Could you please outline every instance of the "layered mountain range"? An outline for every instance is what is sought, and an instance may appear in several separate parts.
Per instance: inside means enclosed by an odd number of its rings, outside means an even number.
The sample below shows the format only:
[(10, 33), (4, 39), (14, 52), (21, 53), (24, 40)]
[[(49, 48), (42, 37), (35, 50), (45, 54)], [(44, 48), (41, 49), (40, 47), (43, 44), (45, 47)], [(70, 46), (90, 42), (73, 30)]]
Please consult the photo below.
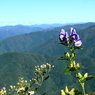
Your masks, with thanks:
[[(39, 65), (47, 63), (53, 64), (55, 67), (51, 73), (51, 76), (47, 82), (43, 84), (44, 89), (41, 88), (42, 93), (43, 92), (45, 91), (49, 92), (53, 92), (52, 93), (48, 95), (58, 95), (58, 94), (63, 87), (67, 85), (70, 87), (77, 87), (79, 90), (80, 88), (77, 82), (72, 74), (70, 75), (65, 75), (62, 71), (68, 64), (68, 62), (64, 61), (58, 60), (59, 57), (63, 56), (64, 52), (68, 51), (68, 49), (60, 44), (59, 45), (59, 40), (58, 38), (60, 31), (62, 28), (69, 32), (70, 28), (70, 27), (74, 27), (82, 40), (83, 46), (84, 46), (82, 50), (76, 50), (76, 61), (77, 61), (82, 64), (85, 68), (82, 70), (80, 71), (83, 73), (87, 72), (90, 74), (91, 74), (95, 75), (95, 54), (94, 56), (95, 51), (94, 46), (95, 48), (95, 23), (85, 23), (83, 24), (79, 24), (69, 25), (58, 27), (55, 28), (42, 30), (25, 34), (22, 34), (6, 38), (1, 40), (0, 43), (0, 81), (0, 88), (4, 86), (8, 87), (8, 86), (12, 84), (16, 84), (18, 77), (24, 77), (29, 80), (30, 79), (35, 75), (33, 75), (34, 67), (37, 65)], [(92, 81), (88, 81), (86, 88), (90, 90), (87, 91), (90, 92), (95, 91), (95, 86), (93, 82), (95, 81), (95, 79), (90, 80)], [(52, 82), (52, 86), (51, 84)]]

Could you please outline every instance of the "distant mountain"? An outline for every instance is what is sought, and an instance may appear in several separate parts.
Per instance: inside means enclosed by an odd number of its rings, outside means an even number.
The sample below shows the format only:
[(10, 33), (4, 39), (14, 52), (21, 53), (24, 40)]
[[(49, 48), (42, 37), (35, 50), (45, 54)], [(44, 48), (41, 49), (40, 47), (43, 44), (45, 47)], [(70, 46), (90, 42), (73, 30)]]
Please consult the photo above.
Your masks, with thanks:
[[(57, 39), (60, 32), (60, 31), (63, 27), (66, 31), (69, 31), (70, 29), (70, 27), (74, 27), (77, 31), (78, 33), (80, 30), (80, 34), (82, 30), (85, 31), (82, 29), (85, 29), (92, 25), (92, 27), (94, 23), (86, 23), (84, 24), (78, 24), (65, 26), (52, 29), (49, 29), (38, 32), (33, 32), (25, 34), (19, 35), (5, 39), (1, 41), (0, 42), (0, 54), (7, 52), (14, 51), (20, 51), (22, 52), (32, 48), (35, 46), (45, 42), (46, 41), (50, 40), (51, 39), (57, 37)], [(40, 49), (42, 48), (38, 48), (36, 52)], [(52, 43), (51, 44), (52, 46)]]
[(56, 27), (60, 27), (68, 25), (71, 25), (75, 23), (72, 23), (62, 24), (58, 23), (53, 23), (55, 24), (42, 24), (38, 25), (36, 24), (29, 27), (39, 27), (45, 29), (52, 29)]
[(53, 28), (66, 26), (69, 27), (67, 26), (72, 26), (72, 25), (76, 27), (79, 26), (77, 27), (85, 28), (89, 27), (93, 25), (95, 25), (95, 23), (93, 22), (90, 22), (86, 23), (68, 23), (62, 24), (58, 23), (50, 24), (43, 24), (37, 25), (39, 24), (32, 25), (29, 27), (39, 27), (44, 29), (48, 29), (51, 28), (52, 29)]
[(91, 22), (87, 23), (83, 23), (79, 24), (80, 23), (75, 24), (73, 23), (59, 24), (58, 23), (52, 24), (46, 24), (36, 25), (38, 24), (33, 25), (29, 25), (25, 26), (27, 25), (22, 25), (10, 26), (6, 26), (0, 27), (0, 40), (10, 37), (17, 35), (22, 34), (33, 32), (41, 31), (45, 30), (46, 32), (48, 29), (52, 29), (51, 30), (55, 28), (58, 30), (59, 30), (59, 29), (64, 27), (65, 29), (69, 29), (69, 27), (73, 27), (72, 26), (76, 28), (77, 30), (80, 29), (78, 30), (83, 29), (84, 29), (89, 27), (93, 25), (95, 25), (95, 23)]
[(78, 24), (67, 25), (62, 27), (56, 27), (55, 29), (58, 31), (63, 28), (64, 29), (67, 31), (71, 31), (70, 30), (71, 27), (75, 28), (77, 32), (90, 27), (95, 25), (95, 23), (93, 22), (87, 22), (89, 23), (84, 23), (80, 24), (76, 23)]
[(50, 39), (51, 38), (56, 37), (58, 35), (58, 31), (57, 33), (56, 30), (55, 31), (41, 32), (35, 32), (27, 34), (24, 34), (12, 37), (5, 39), (1, 41), (0, 42), (0, 53), (3, 53), (13, 51), (24, 51), (29, 48), (33, 48), (32, 47), (45, 41)]
[[(68, 50), (64, 45), (63, 47), (60, 43), (59, 45), (59, 41), (58, 37), (54, 37), (56, 38), (53, 38), (40, 44), (33, 47), (25, 51), (25, 52), (32, 53), (41, 54), (45, 54), (56, 55), (59, 56), (57, 55), (62, 55), (63, 57), (63, 52), (68, 51)], [(56, 51), (56, 52), (55, 53), (55, 51)]]
[[(49, 39), (49, 40), (35, 46), (31, 48), (26, 50), (26, 52), (30, 53), (43, 54), (58, 55), (63, 55), (63, 52), (68, 51), (66, 47), (59, 44), (59, 40), (58, 37), (54, 37), (56, 38)], [(78, 50), (77, 54), (79, 55), (83, 54), (81, 55), (88, 57), (95, 58), (95, 54), (94, 56), (95, 50), (95, 25), (93, 26), (92, 26), (88, 28), (82, 30), (78, 33), (80, 36), (80, 37), (82, 40), (84, 48), (82, 50)]]
[(0, 40), (10, 37), (17, 35), (22, 34), (33, 32), (40, 31), (47, 29), (52, 29), (56, 27), (60, 27), (65, 25), (67, 24), (44, 24), (38, 25), (34, 24), (36, 25), (26, 25), (28, 26), (24, 25), (17, 25), (13, 26), (9, 25), (11, 26), (6, 26), (0, 27)]
[(43, 28), (37, 27), (30, 27), (21, 25), (17, 25), (15, 26), (8, 26), (0, 27), (0, 40), (10, 37), (17, 35), (22, 34), (33, 32), (44, 30)]
[[(92, 27), (85, 29), (84, 30), (80, 32), (81, 40), (82, 38), (84, 48), (82, 49), (84, 50), (80, 51), (80, 54), (84, 54), (82, 55), (87, 56), (91, 58), (95, 58), (95, 53), (94, 55), (95, 51), (95, 26), (92, 26)], [(82, 32), (82, 33), (81, 34), (81, 32)]]
[(41, 31), (45, 29), (54, 29), (52, 28), (63, 26), (67, 24), (44, 24), (38, 25), (34, 24), (36, 25), (26, 25), (28, 26), (24, 25), (17, 25), (13, 26), (9, 25), (11, 26), (6, 26), (0, 27), (0, 40), (10, 37), (21, 34), (29, 33), (32, 32)]

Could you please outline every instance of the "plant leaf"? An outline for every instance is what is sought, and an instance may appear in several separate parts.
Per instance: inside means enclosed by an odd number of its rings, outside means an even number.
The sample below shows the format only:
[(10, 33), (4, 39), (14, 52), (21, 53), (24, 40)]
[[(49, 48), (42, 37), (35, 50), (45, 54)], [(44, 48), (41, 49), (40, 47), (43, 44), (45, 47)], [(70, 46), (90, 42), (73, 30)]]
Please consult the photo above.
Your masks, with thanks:
[(74, 92), (76, 93), (73, 95), (82, 95), (82, 92), (78, 90), (75, 89)]
[(43, 79), (46, 80), (49, 78), (49, 74), (48, 76)]
[(74, 49), (82, 49), (83, 47), (84, 46), (80, 46), (78, 47), (74, 46)]
[(70, 74), (71, 73), (70, 68), (67, 67), (67, 68), (63, 70), (65, 73), (66, 74)]
[(48, 94), (46, 93), (42, 94), (44, 95)]
[(90, 75), (90, 76), (87, 77), (85, 81), (92, 80), (90, 79), (95, 78), (95, 76)]
[(58, 58), (58, 60), (69, 60), (69, 58), (65, 57), (60, 57), (62, 58)]

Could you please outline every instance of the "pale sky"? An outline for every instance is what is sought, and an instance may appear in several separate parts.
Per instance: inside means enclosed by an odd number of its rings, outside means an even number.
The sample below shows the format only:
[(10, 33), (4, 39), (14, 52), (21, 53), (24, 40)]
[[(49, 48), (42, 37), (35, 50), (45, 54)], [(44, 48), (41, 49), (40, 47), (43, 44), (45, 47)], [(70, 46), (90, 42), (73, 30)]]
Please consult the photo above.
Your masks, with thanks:
[(11, 25), (23, 24), (24, 25), (40, 24), (44, 24), (61, 23), (69, 23), (86, 22), (95, 22), (95, 0), (0, 0), (0, 26)]

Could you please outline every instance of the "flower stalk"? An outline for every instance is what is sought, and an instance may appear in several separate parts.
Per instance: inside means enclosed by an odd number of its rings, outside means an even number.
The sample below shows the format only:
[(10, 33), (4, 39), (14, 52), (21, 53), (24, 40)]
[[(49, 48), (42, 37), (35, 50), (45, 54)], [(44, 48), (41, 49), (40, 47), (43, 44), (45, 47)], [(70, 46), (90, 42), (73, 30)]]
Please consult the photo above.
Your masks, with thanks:
[[(78, 81), (82, 88), (82, 91), (81, 92), (77, 90), (75, 90), (73, 94), (72, 94), (67, 91), (61, 90), (61, 95), (83, 95), (81, 94), (86, 95), (87, 95), (85, 91), (85, 87), (84, 86), (85, 82), (95, 77), (93, 76), (88, 76), (88, 73), (85, 73), (83, 77), (81, 73), (77, 73), (78, 71), (78, 70), (82, 69), (82, 66), (78, 63), (76, 63), (75, 59), (74, 61), (75, 55), (75, 50), (77, 49), (81, 49), (82, 47), (82, 42), (78, 34), (77, 34), (75, 29), (73, 28), (71, 28), (70, 31), (70, 36), (69, 36), (67, 31), (66, 33), (64, 29), (61, 29), (61, 31), (59, 35), (59, 39), (61, 44), (66, 46), (70, 49), (69, 50), (70, 53), (67, 52), (63, 54), (66, 56), (64, 57), (59, 58), (59, 60), (68, 60), (70, 62), (69, 66), (66, 66), (68, 67), (64, 70), (63, 71), (67, 74), (69, 74), (73, 72)], [(64, 88), (67, 89), (67, 88), (68, 87)]]
[(86, 95), (85, 90), (84, 83), (80, 83), (82, 88), (83, 94)]

